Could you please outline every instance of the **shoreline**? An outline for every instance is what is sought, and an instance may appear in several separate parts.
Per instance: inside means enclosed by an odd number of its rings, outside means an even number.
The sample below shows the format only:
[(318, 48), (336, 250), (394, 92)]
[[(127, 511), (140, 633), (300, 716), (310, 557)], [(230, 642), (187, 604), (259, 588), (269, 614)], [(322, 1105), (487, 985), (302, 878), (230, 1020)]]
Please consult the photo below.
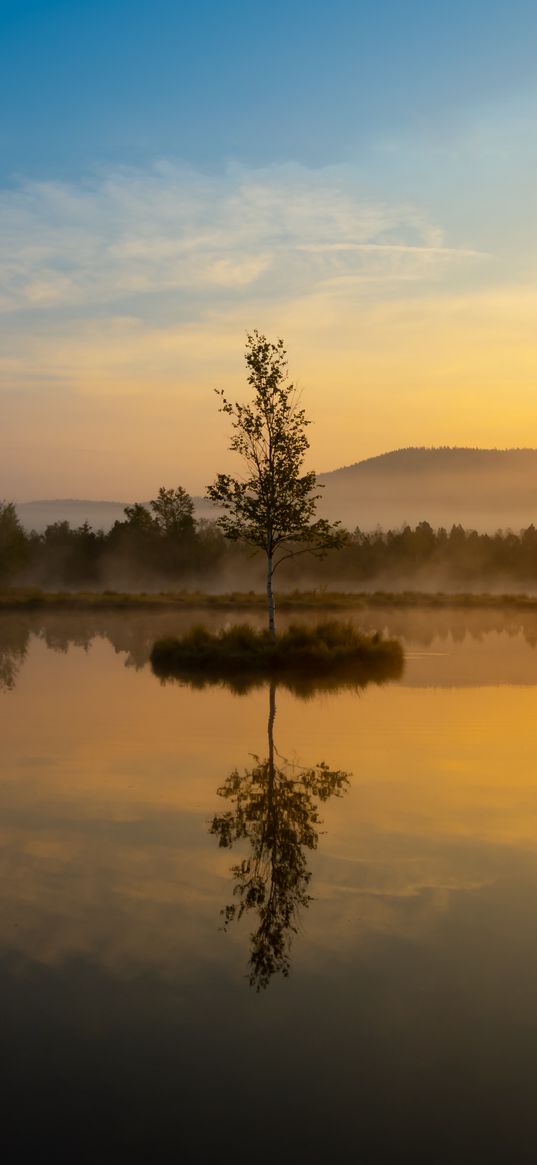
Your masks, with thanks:
[[(262, 592), (234, 592), (215, 594), (194, 591), (144, 592), (131, 592), (45, 591), (27, 588), (0, 589), (0, 612), (31, 610), (64, 610), (68, 611), (103, 610), (217, 610), (221, 609), (252, 610), (265, 610), (267, 596)], [(277, 610), (328, 610), (385, 608), (480, 609), (503, 609), (537, 611), (537, 595), (516, 592), (499, 594), (484, 592), (478, 593), (460, 592), (382, 591), (367, 592), (298, 591), (277, 593), (275, 599)]]

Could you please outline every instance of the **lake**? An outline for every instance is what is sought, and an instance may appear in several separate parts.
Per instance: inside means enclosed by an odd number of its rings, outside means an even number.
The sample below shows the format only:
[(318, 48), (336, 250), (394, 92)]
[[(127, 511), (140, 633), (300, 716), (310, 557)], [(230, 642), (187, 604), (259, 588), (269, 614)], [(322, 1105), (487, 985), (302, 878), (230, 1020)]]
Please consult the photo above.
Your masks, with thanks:
[[(537, 614), (377, 610), (349, 614), (359, 625), (402, 637), (407, 655), (400, 681), (302, 697), (263, 686), (239, 696), (222, 687), (159, 683), (147, 661), (154, 638), (194, 622), (193, 613), (1, 615), (0, 620), (1, 813), (0, 968), (2, 1008), (2, 1135), (7, 1160), (47, 1158), (73, 1161), (212, 1161), (224, 1155), (236, 1162), (415, 1161), (419, 1162), (535, 1161), (535, 1078), (537, 1054)], [(214, 628), (230, 615), (198, 614)]]

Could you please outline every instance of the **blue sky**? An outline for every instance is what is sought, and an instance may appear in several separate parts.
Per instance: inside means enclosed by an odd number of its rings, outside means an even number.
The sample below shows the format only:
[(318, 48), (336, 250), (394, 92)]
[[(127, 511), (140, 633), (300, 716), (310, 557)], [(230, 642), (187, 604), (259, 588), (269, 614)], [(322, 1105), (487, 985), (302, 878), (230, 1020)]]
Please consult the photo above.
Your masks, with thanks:
[(226, 445), (209, 390), (216, 383), (241, 388), (243, 335), (254, 327), (284, 337), (314, 420), (312, 450), (317, 468), (326, 469), (405, 443), (537, 444), (535, 316), (537, 309), (537, 230), (534, 209), (537, 174), (537, 9), (533, 3), (336, 0), (330, 3), (172, 3), (167, 0), (0, 0), (0, 451), (5, 477), (0, 496), (80, 495), (146, 496), (164, 482), (174, 485), (179, 451), (182, 483), (199, 493)]
[(1, 136), (3, 181), (18, 175), (71, 177), (97, 164), (118, 163), (141, 165), (157, 156), (178, 157), (205, 168), (235, 160), (254, 165), (293, 160), (312, 166), (361, 160), (363, 149), (402, 134), (445, 135), (465, 114), (469, 105), (482, 106), (534, 89), (537, 16), (535, 4), (487, 0), (453, 0), (449, 3), (393, 0), (312, 0), (305, 2), (274, 0), (268, 5), (228, 2), (184, 3), (168, 0), (2, 0)]

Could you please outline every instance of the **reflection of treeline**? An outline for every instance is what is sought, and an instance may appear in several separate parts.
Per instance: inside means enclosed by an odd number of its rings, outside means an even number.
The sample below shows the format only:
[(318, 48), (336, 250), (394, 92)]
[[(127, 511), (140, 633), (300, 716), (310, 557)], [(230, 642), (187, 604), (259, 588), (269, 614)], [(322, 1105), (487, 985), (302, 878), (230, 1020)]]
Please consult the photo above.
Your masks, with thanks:
[(19, 672), (26, 655), (31, 635), (30, 622), (28, 618), (13, 615), (0, 619), (0, 689), (12, 690), (15, 686)]
[[(194, 519), (192, 499), (179, 487), (175, 490), (162, 489), (148, 506), (137, 504), (125, 508), (125, 520), (116, 522), (109, 532), (95, 531), (86, 523), (74, 530), (66, 520), (49, 525), (43, 533), (26, 532), (19, 523), (14, 506), (0, 503), (0, 585), (31, 583), (38, 586), (145, 588), (160, 585), (235, 585), (240, 580), (241, 590), (260, 585), (262, 565), (243, 544), (227, 542), (215, 522)], [(408, 525), (398, 530), (365, 532), (358, 528), (348, 535), (347, 543), (324, 560), (293, 558), (282, 566), (279, 585), (284, 588), (306, 584), (336, 586), (343, 591), (380, 582), (396, 585), (471, 587), (482, 583), (516, 587), (537, 581), (537, 529), (532, 525), (519, 533), (499, 531), (495, 534), (466, 531), (459, 525), (435, 530), (425, 521), (412, 528)]]
[(82, 647), (86, 652), (97, 639), (109, 641), (116, 653), (125, 657), (125, 666), (137, 669), (147, 665), (156, 634), (165, 634), (177, 629), (178, 622), (177, 617), (171, 623), (170, 616), (136, 614), (136, 616), (107, 613), (71, 613), (67, 612), (40, 614), (14, 612), (0, 615), (0, 688), (13, 688), (31, 641), (37, 639), (44, 643), (49, 650), (65, 654), (71, 647)]
[(449, 607), (427, 606), (410, 608), (375, 605), (369, 610), (360, 613), (360, 623), (366, 631), (381, 629), (389, 636), (426, 648), (436, 643), (463, 643), (467, 638), (479, 643), (491, 634), (504, 634), (514, 639), (520, 635), (531, 649), (537, 646), (537, 610), (523, 612), (507, 607), (502, 608), (500, 596), (497, 607), (489, 609), (479, 606), (459, 610)]
[[(118, 612), (103, 610), (70, 611), (0, 612), (0, 689), (13, 688), (32, 639), (39, 639), (51, 650), (63, 652), (74, 646), (87, 650), (96, 639), (108, 640), (117, 654), (124, 657), (125, 667), (142, 668), (148, 664), (155, 640), (184, 633), (192, 626), (193, 611), (167, 610), (143, 610)], [(537, 611), (523, 612), (498, 608), (489, 610), (461, 610), (431, 608), (401, 609), (374, 605), (371, 609), (364, 608), (353, 614), (358, 626), (368, 633), (381, 629), (385, 635), (426, 648), (438, 640), (461, 642), (468, 636), (477, 642), (491, 632), (508, 634), (512, 638), (521, 635), (529, 646), (537, 647)], [(226, 617), (221, 611), (203, 610), (203, 621), (216, 632)], [(255, 625), (264, 625), (264, 610), (250, 612), (248, 618)], [(310, 617), (316, 621), (319, 615), (313, 610)], [(282, 623), (293, 616), (281, 615)]]
[[(117, 654), (125, 658), (125, 668), (145, 668), (156, 639), (182, 634), (192, 626), (192, 610), (142, 610), (119, 612), (111, 610), (86, 610), (72, 613), (68, 610), (0, 613), (0, 689), (13, 689), (31, 640), (37, 637), (53, 651), (66, 651), (73, 646), (88, 649), (95, 640), (108, 640)], [(477, 641), (494, 631), (514, 637), (520, 634), (533, 649), (537, 644), (537, 612), (519, 612), (513, 609), (467, 610), (430, 608), (400, 609), (375, 605), (371, 609), (364, 608), (354, 614), (356, 622), (367, 634), (380, 628), (385, 635), (426, 647), (439, 640), (464, 641), (467, 635)], [(203, 611), (203, 621), (216, 631), (221, 626), (222, 613), (216, 609)], [(248, 619), (264, 627), (264, 611), (248, 614)], [(317, 612), (311, 612), (312, 619), (317, 620)]]

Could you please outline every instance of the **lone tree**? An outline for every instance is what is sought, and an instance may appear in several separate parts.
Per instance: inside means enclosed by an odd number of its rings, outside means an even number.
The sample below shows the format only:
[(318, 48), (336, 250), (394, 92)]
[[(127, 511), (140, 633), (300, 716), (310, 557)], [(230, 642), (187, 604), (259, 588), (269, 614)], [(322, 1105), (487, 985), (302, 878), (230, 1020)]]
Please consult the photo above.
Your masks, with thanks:
[(252, 402), (244, 404), (228, 400), (222, 390), (215, 390), (221, 399), (220, 411), (231, 417), (234, 430), (229, 449), (239, 454), (243, 461), (244, 475), (237, 478), (221, 473), (208, 489), (208, 497), (225, 511), (216, 521), (229, 540), (244, 542), (265, 553), (267, 561), (266, 587), (267, 591), (269, 633), (275, 637), (273, 582), (274, 571), (286, 559), (309, 552), (321, 558), (330, 549), (341, 546), (347, 536), (338, 523), (332, 525), (324, 519), (314, 520), (319, 493), (315, 493), (316, 472), (301, 473), (305, 453), (310, 446), (305, 432), (309, 422), (299, 404), (298, 392), (288, 380), (286, 352), (281, 338), (274, 344), (255, 330), (247, 339), (246, 350), (247, 379), (254, 393)]

